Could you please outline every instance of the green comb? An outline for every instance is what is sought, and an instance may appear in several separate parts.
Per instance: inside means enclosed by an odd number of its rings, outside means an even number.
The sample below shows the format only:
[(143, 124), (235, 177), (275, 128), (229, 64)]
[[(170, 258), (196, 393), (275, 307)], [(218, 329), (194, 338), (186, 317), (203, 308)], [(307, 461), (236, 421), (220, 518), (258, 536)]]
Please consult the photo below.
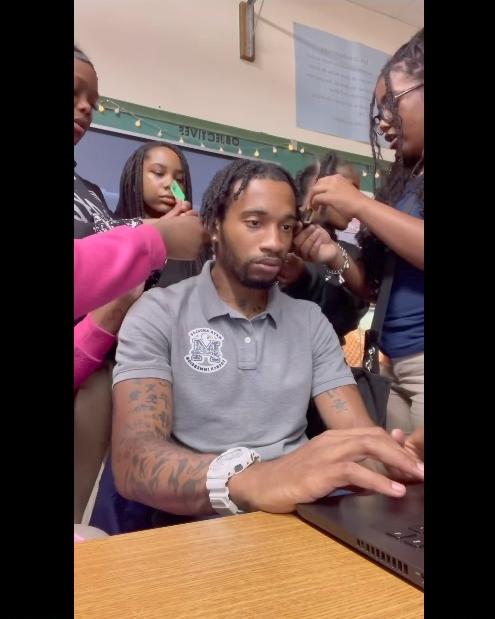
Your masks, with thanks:
[(184, 201), (185, 199), (185, 195), (178, 183), (174, 180), (173, 180), (171, 184), (171, 191), (175, 198), (179, 200)]

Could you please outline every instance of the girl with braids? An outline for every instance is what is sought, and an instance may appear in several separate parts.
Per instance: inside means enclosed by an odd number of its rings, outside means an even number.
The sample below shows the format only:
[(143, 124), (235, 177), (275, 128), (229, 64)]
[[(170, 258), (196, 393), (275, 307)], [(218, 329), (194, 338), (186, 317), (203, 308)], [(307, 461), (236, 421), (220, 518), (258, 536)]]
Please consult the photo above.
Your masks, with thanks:
[[(118, 218), (130, 220), (137, 218), (144, 220), (160, 217), (170, 217), (180, 215), (196, 216), (197, 213), (191, 209), (192, 193), (192, 186), (188, 162), (181, 150), (172, 144), (157, 141), (147, 143), (139, 147), (126, 161), (121, 175), (119, 200), (115, 214)], [(202, 259), (194, 261), (179, 261), (169, 260), (163, 270), (154, 274), (147, 282), (145, 290), (155, 284), (162, 288), (199, 273), (202, 266)], [(187, 201), (177, 200), (171, 192), (171, 184), (175, 180), (185, 194)]]
[(360, 239), (362, 250), (361, 260), (356, 261), (344, 255), (339, 247), (321, 227), (309, 226), (296, 237), (295, 244), (303, 258), (325, 264), (331, 269), (339, 271), (350, 291), (368, 300), (376, 299), (383, 276), (385, 265), (395, 262), (393, 282), (383, 326), (380, 348), (390, 359), (390, 369), (384, 368), (393, 380), (387, 415), (387, 428), (402, 428), (406, 433), (424, 424), (424, 202), (423, 196), (424, 172), (424, 31), (422, 30), (392, 56), (380, 73), (370, 107), (370, 132), (375, 168), (381, 153), (377, 135), (382, 135), (396, 154), (392, 167), (372, 200), (359, 192), (340, 174), (319, 179), (311, 191), (311, 205), (315, 210), (325, 204), (330, 218), (334, 212), (350, 221), (354, 217), (361, 221)]
[(192, 188), (189, 168), (186, 158), (180, 149), (172, 144), (157, 142), (148, 142), (140, 147), (129, 157), (124, 166), (120, 181), (120, 191), (119, 200), (116, 210), (116, 215), (125, 218), (139, 217), (144, 218), (159, 217), (170, 212), (178, 203), (171, 191), (170, 186), (173, 180), (179, 184), (189, 201), (182, 203), (186, 205), (185, 212), (191, 208)]

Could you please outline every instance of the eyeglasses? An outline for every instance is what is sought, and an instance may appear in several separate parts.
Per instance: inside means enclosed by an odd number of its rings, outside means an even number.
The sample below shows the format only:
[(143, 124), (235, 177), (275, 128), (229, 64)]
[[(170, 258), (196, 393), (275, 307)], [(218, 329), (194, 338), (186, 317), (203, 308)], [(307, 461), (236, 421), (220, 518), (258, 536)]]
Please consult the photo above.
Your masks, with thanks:
[[(375, 131), (378, 135), (383, 135), (383, 132), (380, 127), (380, 120), (386, 120), (384, 121), (390, 120), (391, 110), (384, 105), (377, 105), (378, 112), (372, 119), (373, 123), (373, 127)], [(405, 95), (419, 88), (424, 86), (424, 83), (420, 83), (392, 96), (394, 101), (396, 101)]]

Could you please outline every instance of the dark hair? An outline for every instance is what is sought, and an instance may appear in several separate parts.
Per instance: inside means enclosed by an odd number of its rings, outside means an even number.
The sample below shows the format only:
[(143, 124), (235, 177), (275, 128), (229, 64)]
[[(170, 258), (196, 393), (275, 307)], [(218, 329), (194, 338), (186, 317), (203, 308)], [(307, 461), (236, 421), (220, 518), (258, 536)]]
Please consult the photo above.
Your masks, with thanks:
[(294, 179), (295, 184), (297, 188), (300, 198), (301, 202), (303, 202), (310, 188), (310, 184), (312, 180), (316, 178), (320, 168), (319, 161), (315, 159), (315, 162), (298, 171)]
[[(424, 152), (416, 162), (404, 161), (403, 152), (403, 141), (401, 119), (398, 110), (399, 102), (394, 97), (391, 86), (390, 77), (391, 70), (400, 71), (421, 81), (424, 80), (424, 28), (413, 36), (409, 42), (399, 48), (382, 69), (379, 77), (384, 79), (386, 92), (385, 97), (386, 106), (391, 112), (391, 125), (394, 129), (397, 136), (397, 146), (395, 160), (389, 172), (381, 174), (382, 184), (377, 188), (374, 180), (378, 165), (378, 160), (382, 158), (381, 149), (374, 126), (373, 117), (377, 98), (373, 95), (370, 107), (370, 138), (374, 164), (373, 177), (375, 198), (379, 201), (394, 206), (403, 194), (406, 186), (410, 187), (417, 195), (422, 204), (422, 214), (424, 210), (424, 174), (417, 174), (424, 169)], [(385, 245), (370, 232), (363, 224), (357, 237), (362, 249), (362, 258), (364, 263), (368, 283), (375, 293), (378, 288), (382, 278), (385, 255)]]
[(148, 217), (144, 208), (143, 187), (143, 164), (148, 152), (156, 148), (166, 148), (172, 150), (178, 156), (181, 161), (182, 167), (184, 174), (185, 196), (188, 201), (192, 202), (192, 189), (189, 165), (182, 151), (174, 145), (162, 141), (146, 142), (134, 152), (125, 163), (120, 180), (120, 190), (119, 199), (115, 214), (119, 218)]
[[(296, 199), (296, 216), (299, 220), (299, 196), (297, 188), (290, 174), (280, 166), (268, 162), (240, 159), (233, 162), (215, 174), (203, 196), (200, 214), (207, 229), (211, 228), (216, 219), (223, 221), (229, 204), (237, 199), (252, 179), (268, 179), (285, 182), (290, 186)], [(240, 180), (240, 187), (232, 194), (233, 185)]]
[(322, 175), (328, 176), (334, 174), (339, 166), (346, 165), (345, 162), (340, 161), (336, 153), (332, 151), (328, 151), (322, 158), (316, 160), (311, 164), (301, 170), (296, 174), (295, 181), (302, 202), (309, 191), (309, 184), (313, 177), (318, 177)]
[[(295, 183), (300, 196), (301, 202), (304, 202), (310, 188), (309, 186), (312, 179), (335, 174), (338, 168), (347, 165), (351, 165), (346, 162), (340, 160), (334, 151), (329, 151), (322, 157), (298, 172), (295, 178)], [(337, 236), (334, 227), (327, 223), (323, 226), (327, 231), (333, 240), (337, 242)]]
[(84, 62), (90, 65), (93, 69), (94, 71), (94, 66), (92, 62), (91, 62), (86, 54), (78, 47), (74, 44), (74, 58), (75, 58)]

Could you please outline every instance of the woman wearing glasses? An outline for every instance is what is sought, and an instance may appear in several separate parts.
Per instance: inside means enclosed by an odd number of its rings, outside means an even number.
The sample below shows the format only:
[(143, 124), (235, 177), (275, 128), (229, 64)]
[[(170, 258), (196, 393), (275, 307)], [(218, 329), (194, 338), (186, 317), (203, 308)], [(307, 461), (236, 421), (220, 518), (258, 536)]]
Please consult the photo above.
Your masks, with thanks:
[(368, 198), (340, 175), (320, 179), (312, 189), (311, 205), (314, 210), (325, 204), (328, 212), (350, 220), (355, 217), (361, 222), (360, 241), (362, 248), (361, 260), (355, 261), (343, 254), (339, 246), (320, 227), (308, 226), (296, 237), (295, 244), (304, 259), (324, 263), (332, 270), (339, 273), (350, 290), (367, 300), (376, 300), (386, 269), (394, 274), (379, 348), (390, 360), (390, 366), (382, 370), (392, 378), (392, 388), (387, 411), (387, 427), (409, 432), (423, 425), (424, 413), (424, 212), (424, 31), (422, 30), (395, 53), (381, 71), (370, 107), (371, 143), (375, 164), (381, 156), (378, 136), (382, 135), (390, 148), (395, 150), (395, 161), (375, 193), (375, 199)]

